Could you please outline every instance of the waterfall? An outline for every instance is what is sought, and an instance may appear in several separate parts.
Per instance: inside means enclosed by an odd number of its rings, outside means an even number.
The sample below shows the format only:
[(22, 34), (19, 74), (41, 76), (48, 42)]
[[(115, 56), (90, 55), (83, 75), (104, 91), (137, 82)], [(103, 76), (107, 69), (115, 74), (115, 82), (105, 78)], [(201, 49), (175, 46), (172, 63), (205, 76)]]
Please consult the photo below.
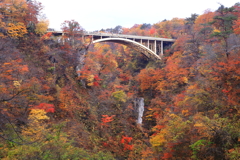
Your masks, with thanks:
[(142, 98), (136, 98), (135, 103), (135, 107), (137, 114), (137, 124), (142, 124), (142, 119), (144, 111), (144, 98), (140, 97)]

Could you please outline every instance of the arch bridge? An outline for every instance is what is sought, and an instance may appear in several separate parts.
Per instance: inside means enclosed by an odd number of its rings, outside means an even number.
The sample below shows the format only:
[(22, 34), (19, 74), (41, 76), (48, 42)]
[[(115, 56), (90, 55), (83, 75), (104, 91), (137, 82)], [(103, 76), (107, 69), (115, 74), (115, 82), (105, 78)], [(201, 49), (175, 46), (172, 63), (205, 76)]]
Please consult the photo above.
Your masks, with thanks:
[[(106, 33), (96, 32), (84, 32), (84, 34), (82, 36), (83, 40), (87, 37), (91, 37), (92, 39), (92, 43), (109, 42), (119, 43), (125, 45), (134, 49), (142, 53), (148, 57), (150, 58), (157, 59), (161, 59), (161, 58), (163, 54), (164, 46), (171, 44), (176, 40), (174, 39), (163, 38), (144, 36), (131, 35), (117, 34)], [(59, 34), (63, 35), (65, 33), (61, 32), (52, 32), (54, 36), (55, 35), (59, 35)]]

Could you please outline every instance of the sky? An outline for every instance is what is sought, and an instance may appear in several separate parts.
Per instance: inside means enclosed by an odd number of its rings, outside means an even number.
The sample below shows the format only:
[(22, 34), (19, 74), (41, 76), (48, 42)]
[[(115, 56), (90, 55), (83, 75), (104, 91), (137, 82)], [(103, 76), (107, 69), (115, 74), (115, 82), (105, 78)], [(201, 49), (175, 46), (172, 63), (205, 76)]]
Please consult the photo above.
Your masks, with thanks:
[(48, 28), (53, 28), (60, 31), (61, 25), (65, 20), (74, 20), (78, 22), (86, 31), (92, 31), (115, 27), (120, 24), (123, 27), (129, 28), (136, 24), (140, 24), (147, 23), (154, 24), (159, 22), (165, 19), (170, 20), (173, 18), (183, 18), (190, 17), (194, 13), (201, 15), (205, 10), (209, 9), (214, 11), (220, 6), (219, 3), (224, 5), (226, 7), (230, 7), (237, 3), (237, 0), (36, 0), (41, 2), (44, 7), (43, 12), (50, 23)]

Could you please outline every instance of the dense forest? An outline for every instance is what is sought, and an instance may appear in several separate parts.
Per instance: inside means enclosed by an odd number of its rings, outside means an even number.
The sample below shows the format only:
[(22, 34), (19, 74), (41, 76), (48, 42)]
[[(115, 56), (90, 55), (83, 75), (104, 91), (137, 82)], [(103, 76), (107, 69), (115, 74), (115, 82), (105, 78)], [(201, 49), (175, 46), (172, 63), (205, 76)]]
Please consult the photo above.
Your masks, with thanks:
[[(99, 32), (110, 32), (126, 34), (172, 38), (177, 40), (170, 46), (165, 48), (163, 57), (159, 60), (152, 59), (126, 46), (110, 42), (91, 44), (91, 37), (83, 39), (84, 29), (79, 22), (68, 20), (62, 23), (61, 28), (66, 34), (60, 37), (53, 36), (52, 32), (47, 32), (48, 22), (42, 15), (42, 4), (36, 1), (26, 0), (1, 0), (0, 5), (0, 159), (7, 160), (55, 160), (79, 159), (90, 160), (154, 160), (240, 160), (240, 32), (240, 6), (239, 2), (228, 8), (222, 5), (215, 11), (206, 10), (202, 15), (193, 14), (186, 18), (175, 18), (152, 24), (136, 24), (130, 28), (120, 27), (99, 30)], [(145, 108), (143, 115), (139, 120), (139, 105)]]

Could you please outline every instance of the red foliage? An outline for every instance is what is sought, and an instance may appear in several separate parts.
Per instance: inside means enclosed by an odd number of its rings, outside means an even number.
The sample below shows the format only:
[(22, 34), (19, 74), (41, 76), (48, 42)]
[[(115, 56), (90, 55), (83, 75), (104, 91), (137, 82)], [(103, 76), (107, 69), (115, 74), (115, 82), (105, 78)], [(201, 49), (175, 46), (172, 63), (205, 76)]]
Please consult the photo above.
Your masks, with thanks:
[(95, 75), (94, 78), (95, 81), (101, 81), (103, 79), (100, 79), (98, 75)]
[(152, 35), (156, 33), (156, 29), (152, 28), (149, 30), (150, 35), (151, 34)]
[(99, 86), (99, 83), (97, 82), (93, 82), (94, 87), (95, 86)]
[(125, 136), (127, 137), (123, 136), (120, 142), (120, 143), (124, 144), (124, 150), (132, 150), (133, 149), (133, 145), (128, 144), (131, 142), (132, 138), (133, 137), (129, 137)]
[(110, 145), (108, 143), (104, 142), (102, 143), (104, 147), (108, 147)]
[(229, 91), (225, 89), (223, 89), (222, 92), (224, 93), (228, 93)]
[(115, 117), (115, 115), (110, 116), (106, 115), (102, 115), (102, 119), (101, 119), (103, 123), (102, 124), (102, 125), (106, 125), (106, 123), (113, 121), (113, 117)]
[(37, 106), (34, 107), (38, 109), (41, 109), (46, 110), (44, 111), (49, 112), (54, 113), (55, 111), (55, 106), (53, 104), (41, 103)]
[(95, 74), (94, 79), (93, 85), (95, 86), (99, 86), (99, 81), (103, 80), (102, 79), (101, 80), (97, 74), (96, 76)]
[(121, 143), (130, 143), (132, 139), (132, 137), (127, 137), (123, 136), (121, 140)]
[(44, 39), (48, 39), (52, 36), (52, 32), (49, 32), (45, 34), (41, 37), (42, 41)]
[(170, 153), (164, 153), (164, 157), (163, 155), (162, 159), (168, 159), (172, 157), (172, 154)]

